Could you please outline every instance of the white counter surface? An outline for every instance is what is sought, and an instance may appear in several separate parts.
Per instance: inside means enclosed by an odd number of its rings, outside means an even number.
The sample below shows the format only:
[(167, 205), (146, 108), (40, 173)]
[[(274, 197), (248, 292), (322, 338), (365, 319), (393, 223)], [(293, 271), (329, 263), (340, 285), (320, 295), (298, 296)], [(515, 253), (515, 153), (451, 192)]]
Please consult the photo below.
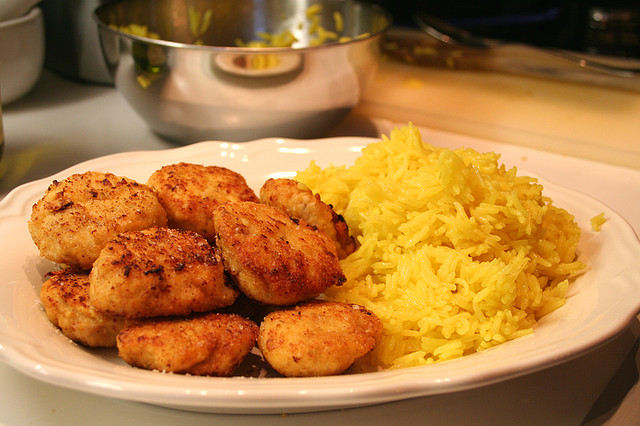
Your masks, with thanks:
[[(362, 408), (318, 413), (281, 415), (228, 415), (185, 412), (86, 394), (38, 382), (0, 362), (0, 425), (14, 425), (207, 424), (324, 424), (340, 422), (346, 424), (599, 424), (619, 425), (640, 424), (639, 351), (640, 322), (636, 319), (624, 333), (606, 344), (565, 363), (528, 375), (477, 389)], [(45, 72), (35, 89), (25, 98), (4, 108), (5, 151), (0, 168), (0, 197), (19, 184), (50, 175), (81, 161), (112, 153), (125, 151), (167, 149), (175, 146), (152, 133), (113, 88), (72, 82)], [(640, 233), (640, 166), (623, 167), (611, 161), (599, 162), (580, 155), (570, 156), (557, 150), (539, 150), (529, 144), (507, 143), (502, 137), (491, 140), (459, 136), (460, 143), (482, 151), (501, 151), (503, 161), (600, 200), (619, 213)], [(370, 117), (373, 109), (365, 103), (346, 119), (331, 135), (377, 136), (390, 130), (394, 124), (391, 119), (403, 124), (404, 117)], [(510, 127), (510, 136), (517, 138), (518, 134), (504, 116), (490, 116), (477, 128)], [(447, 119), (446, 128), (435, 125), (423, 128), (423, 138), (437, 137), (442, 130), (453, 131), (453, 120)], [(442, 84), (434, 95), (447, 96), (447, 83), (453, 93), (459, 91), (455, 79)], [(553, 146), (553, 138), (547, 135), (543, 146)], [(431, 115), (425, 122), (432, 122), (438, 117)], [(640, 144), (640, 133), (632, 137)]]

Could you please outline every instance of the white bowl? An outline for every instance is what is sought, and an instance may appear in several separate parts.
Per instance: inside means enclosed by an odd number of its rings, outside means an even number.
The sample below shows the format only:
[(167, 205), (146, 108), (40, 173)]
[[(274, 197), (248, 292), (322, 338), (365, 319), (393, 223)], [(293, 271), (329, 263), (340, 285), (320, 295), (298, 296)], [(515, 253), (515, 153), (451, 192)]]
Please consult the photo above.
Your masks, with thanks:
[(44, 26), (42, 14), (40, 8), (34, 8), (24, 16), (9, 20), (0, 22), (0, 94), (3, 106), (22, 97), (31, 90), (39, 78), (42, 71), (44, 60)]

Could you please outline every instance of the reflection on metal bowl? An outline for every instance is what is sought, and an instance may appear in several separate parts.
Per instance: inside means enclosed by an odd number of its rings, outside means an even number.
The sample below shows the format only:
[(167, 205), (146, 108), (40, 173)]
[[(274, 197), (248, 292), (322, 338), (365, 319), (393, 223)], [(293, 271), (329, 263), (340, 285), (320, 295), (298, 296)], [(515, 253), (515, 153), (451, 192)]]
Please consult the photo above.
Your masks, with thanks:
[[(244, 53), (240, 54), (232, 53), (220, 53), (212, 56), (212, 70), (218, 69), (233, 75), (249, 77), (270, 77), (280, 75), (289, 74), (298, 71), (302, 68), (302, 55), (294, 52), (292, 53), (271, 53), (267, 54), (261, 53)], [(257, 66), (251, 66), (257, 63)]]
[[(104, 55), (117, 88), (154, 131), (165, 137), (181, 143), (209, 140), (243, 141), (266, 137), (311, 138), (320, 137), (341, 120), (358, 102), (362, 93), (374, 75), (379, 57), (379, 37), (391, 25), (388, 14), (375, 6), (348, 0), (305, 1), (301, 0), (125, 0), (101, 6), (95, 12)], [(277, 34), (286, 31), (292, 33), (298, 41), (291, 47), (237, 47), (238, 41), (256, 40), (263, 34)], [(317, 24), (341, 37), (314, 47), (308, 26)], [(160, 36), (156, 39), (133, 34), (121, 28), (132, 24), (145, 25), (143, 35)], [(309, 24), (309, 7), (321, 3), (313, 18), (317, 22)]]

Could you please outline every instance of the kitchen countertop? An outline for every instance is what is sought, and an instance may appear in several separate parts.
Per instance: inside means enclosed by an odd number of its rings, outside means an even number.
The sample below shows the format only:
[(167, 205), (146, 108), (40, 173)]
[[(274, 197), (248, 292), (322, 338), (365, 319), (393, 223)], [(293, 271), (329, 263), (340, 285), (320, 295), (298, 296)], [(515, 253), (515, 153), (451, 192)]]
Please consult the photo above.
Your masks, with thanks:
[(603, 86), (580, 84), (565, 81), (488, 72), (469, 72), (414, 66), (396, 61), (388, 60), (382, 64), (376, 79), (364, 96), (358, 111), (368, 116), (384, 117), (395, 121), (412, 121), (418, 125), (536, 149), (628, 167), (640, 169), (640, 78), (637, 91), (614, 89)]
[[(571, 102), (581, 105), (588, 100), (588, 88), (510, 76), (423, 69), (415, 74), (403, 64), (386, 64), (359, 106), (329, 136), (376, 136), (410, 120), (421, 126), (425, 141), (454, 131), (453, 140), (476, 149), (501, 152), (503, 161), (598, 199), (622, 215), (640, 233), (639, 199), (629, 194), (640, 194), (640, 163), (632, 159), (640, 144), (639, 119), (640, 95), (595, 90), (621, 102), (618, 109), (595, 108), (600, 122), (592, 124), (586, 106), (573, 108)], [(636, 319), (625, 332), (602, 346), (567, 362), (535, 373), (477, 389), (356, 409), (306, 414), (254, 416), (193, 413), (90, 395), (42, 383), (0, 363), (0, 425), (110, 424), (245, 424), (252, 421), (264, 424), (315, 424), (341, 422), (355, 424), (402, 423), (406, 422), (438, 424), (560, 424), (617, 425), (640, 424), (639, 351), (640, 322)], [(168, 149), (177, 146), (153, 134), (112, 87), (73, 82), (45, 71), (37, 86), (26, 98), (4, 108), (5, 151), (0, 168), (0, 197), (19, 184), (50, 175), (76, 163), (107, 154), (124, 151)], [(457, 111), (455, 100), (468, 107), (470, 100), (490, 99), (491, 114), (464, 107)], [(396, 97), (389, 101), (405, 104), (392, 109), (383, 104), (393, 84), (406, 89), (406, 98)], [(576, 117), (573, 123), (546, 121), (568, 107)], [(608, 149), (594, 134), (593, 128), (610, 128)], [(427, 110), (408, 107), (422, 90)], [(584, 153), (574, 151), (582, 139), (593, 148)], [(528, 105), (524, 116), (513, 111), (513, 105)], [(627, 113), (633, 113), (635, 121), (630, 122)], [(562, 94), (550, 95), (561, 88)]]

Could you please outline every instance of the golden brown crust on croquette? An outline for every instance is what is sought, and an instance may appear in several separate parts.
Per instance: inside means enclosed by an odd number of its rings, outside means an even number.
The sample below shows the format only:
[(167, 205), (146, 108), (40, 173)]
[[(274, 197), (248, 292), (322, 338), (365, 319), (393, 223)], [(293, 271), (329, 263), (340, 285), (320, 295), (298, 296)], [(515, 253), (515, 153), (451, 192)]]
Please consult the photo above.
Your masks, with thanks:
[(324, 203), (321, 199), (319, 194), (313, 194), (311, 190), (302, 184), (294, 180), (281, 178), (277, 179), (271, 178), (264, 183), (260, 191), (260, 201), (284, 211), (290, 216), (302, 219), (308, 224), (316, 227), (319, 231), (323, 232), (334, 241), (339, 259), (345, 258), (354, 251), (356, 247), (355, 240), (350, 236), (347, 224), (343, 217), (335, 213), (331, 205)]
[(160, 227), (136, 232), (123, 233), (107, 244), (96, 261), (90, 275), (90, 299), (93, 306), (102, 311), (132, 318), (173, 315), (186, 315), (192, 312), (204, 312), (231, 305), (237, 296), (237, 290), (227, 285), (224, 274), (224, 268), (217, 250), (213, 247), (201, 236), (194, 232)]
[(268, 363), (276, 370), (282, 374), (289, 377), (333, 375), (342, 373), (352, 365), (354, 361), (372, 350), (378, 342), (382, 332), (382, 323), (373, 313), (358, 305), (337, 302), (319, 301), (312, 301), (293, 308), (273, 312), (266, 316), (260, 326), (258, 345)]
[(247, 184), (243, 176), (227, 168), (215, 166), (206, 166), (189, 163), (179, 163), (163, 167), (152, 174), (148, 181), (148, 185), (155, 191), (168, 216), (170, 227), (192, 230), (202, 235), (212, 242), (214, 235), (213, 211), (219, 204), (229, 201), (249, 201), (258, 202), (258, 198), (254, 192)]
[(346, 279), (341, 269), (333, 243), (328, 237), (301, 221), (294, 220), (274, 207), (250, 202), (235, 202), (221, 205), (215, 210), (214, 217), (217, 235), (216, 242), (221, 251), (227, 272), (234, 278), (238, 287), (250, 298), (269, 305), (291, 305), (314, 297), (333, 285), (341, 285)]
[(116, 335), (124, 327), (130, 324), (131, 320), (102, 313), (93, 308), (89, 302), (89, 283), (88, 274), (80, 271), (67, 269), (52, 272), (41, 288), (40, 297), (47, 316), (51, 322), (59, 328), (65, 336), (78, 343), (92, 347), (116, 347)]
[(178, 373), (187, 373), (195, 375), (230, 376), (254, 346), (258, 332), (258, 326), (251, 321), (237, 315), (211, 313), (202, 316), (165, 320), (149, 320), (123, 329), (117, 337), (117, 343), (119, 354), (127, 364), (146, 369)]
[(72, 175), (61, 181), (54, 181), (48, 188), (43, 198), (34, 205), (28, 226), (32, 237), (42, 256), (54, 262), (89, 269), (106, 243), (122, 232), (145, 229), (154, 226), (167, 226), (167, 217), (155, 194), (146, 186), (128, 178), (116, 176), (110, 173), (90, 172)]

